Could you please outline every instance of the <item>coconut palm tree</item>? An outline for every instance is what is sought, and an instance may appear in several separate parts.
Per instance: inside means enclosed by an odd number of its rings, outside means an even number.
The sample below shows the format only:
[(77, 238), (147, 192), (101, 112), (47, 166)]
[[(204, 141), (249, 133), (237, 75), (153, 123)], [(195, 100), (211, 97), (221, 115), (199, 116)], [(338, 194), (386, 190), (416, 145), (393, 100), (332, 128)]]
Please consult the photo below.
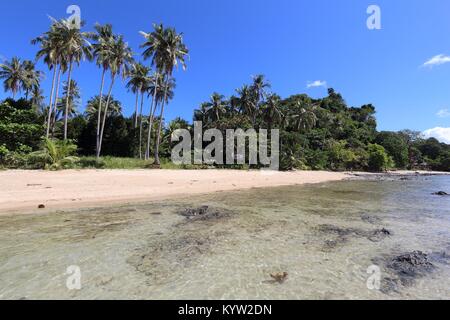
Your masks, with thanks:
[(131, 66), (133, 62), (133, 54), (131, 49), (125, 41), (124, 42), (123, 36), (115, 36), (115, 40), (111, 48), (111, 54), (110, 59), (109, 68), (111, 75), (111, 82), (106, 101), (105, 108), (103, 115), (103, 120), (101, 126), (100, 136), (98, 148), (97, 153), (97, 158), (99, 158), (101, 153), (102, 144), (106, 119), (108, 112), (109, 105), (111, 98), (113, 87), (117, 76), (122, 76), (123, 80), (129, 72)]
[(41, 80), (43, 77), (43, 73), (40, 71), (36, 70), (35, 65), (32, 61), (26, 60), (23, 62), (24, 78), (22, 82), (22, 87), (25, 92), (26, 101), (27, 100), (28, 100), (30, 92), (31, 92), (36, 88), (40, 89), (40, 84)]
[[(67, 88), (67, 98), (70, 94), (71, 90), (71, 80), (74, 64), (79, 65), (81, 61), (86, 59), (91, 60), (92, 58), (92, 47), (87, 38), (92, 38), (92, 34), (86, 32), (82, 32), (80, 29), (73, 27), (73, 24), (68, 20), (63, 19), (59, 21), (53, 20), (55, 28), (55, 39), (61, 51), (61, 53), (68, 65)], [(66, 99), (66, 103), (64, 117), (64, 139), (67, 140), (67, 129), (69, 110), (69, 103), (70, 99)]]
[(49, 70), (53, 70), (51, 93), (49, 99), (48, 111), (47, 116), (47, 121), (46, 138), (49, 138), (50, 129), (53, 110), (53, 103), (54, 98), (57, 75), (58, 73), (58, 79), (60, 79), (61, 69), (60, 65), (62, 64), (61, 61), (62, 57), (59, 45), (58, 44), (58, 37), (56, 36), (56, 32), (55, 23), (52, 23), (50, 30), (46, 32), (42, 35), (32, 40), (31, 43), (35, 45), (39, 44), (40, 48), (36, 55), (36, 60), (40, 60), (42, 58), (45, 64), (48, 66)]
[(116, 36), (113, 33), (111, 24), (101, 25), (96, 23), (95, 28), (96, 33), (92, 35), (92, 39), (96, 42), (92, 45), (93, 47), (93, 54), (96, 60), (96, 64), (102, 69), (102, 72), (100, 90), (98, 102), (99, 104), (97, 110), (97, 122), (96, 145), (96, 151), (99, 157), (99, 152), (100, 138), (102, 118), (101, 119), (102, 111), (102, 104), (105, 102), (103, 98), (103, 94), (106, 74), (109, 69), (113, 59), (113, 47), (116, 40)]
[(207, 111), (212, 121), (219, 121), (222, 115), (225, 114), (227, 105), (224, 96), (219, 94), (215, 92), (215, 93), (212, 94), (211, 99), (206, 105)]
[(20, 59), (16, 57), (12, 57), (11, 61), (7, 61), (4, 63), (0, 64), (0, 79), (2, 79), (4, 83), (4, 91), (12, 91), (12, 98), (15, 99), (17, 93), (21, 91), (23, 84), (26, 78), (24, 66)]
[[(87, 102), (87, 105), (85, 113), (85, 114), (88, 119), (88, 120), (95, 119), (98, 114), (98, 109), (102, 106), (100, 105), (105, 104), (105, 97), (102, 98), (103, 100), (102, 104), (100, 101), (100, 96), (96, 96), (92, 98)], [(122, 107), (120, 102), (116, 100), (115, 100), (113, 96), (111, 96), (111, 97), (108, 110), (107, 118), (117, 116), (121, 114), (122, 112)]]
[[(138, 124), (138, 120), (142, 113), (143, 97), (150, 80), (149, 76), (150, 68), (147, 67), (140, 63), (136, 63), (132, 65), (132, 67), (129, 75), (129, 80), (126, 86), (128, 89), (136, 95), (135, 107), (134, 122), (134, 128), (137, 128)], [(141, 111), (139, 116), (138, 111), (139, 98), (141, 95)]]
[(41, 87), (33, 87), (32, 91), (31, 92), (31, 100), (32, 106), (33, 106), (39, 109), (40, 111), (41, 107), (42, 107), (46, 108), (42, 105), (44, 105), (44, 101), (45, 97), (43, 95), (44, 93), (42, 89), (39, 88)]
[[(151, 59), (151, 64), (155, 66), (158, 72), (164, 75), (164, 83), (168, 83), (173, 73), (174, 68), (181, 64), (184, 70), (186, 68), (185, 59), (188, 54), (188, 50), (183, 41), (183, 34), (178, 34), (174, 28), (166, 28), (161, 24), (158, 25), (154, 24), (154, 31), (150, 33), (141, 32), (145, 39), (145, 42), (140, 46), (145, 49), (143, 55), (144, 59)], [(168, 84), (165, 88), (164, 100), (162, 100), (159, 127), (157, 133), (157, 138), (155, 150), (155, 162), (158, 166), (160, 164), (159, 153), (159, 147), (163, 122), (164, 108), (167, 100), (167, 91), (170, 87)]]
[[(155, 119), (155, 115), (158, 105), (162, 105), (172, 99), (174, 95), (174, 90), (176, 86), (175, 79), (171, 77), (168, 82), (164, 82), (164, 76), (159, 73), (155, 73), (152, 78), (151, 86), (148, 87), (149, 96), (152, 96), (152, 101), (150, 114), (149, 119), (149, 127), (147, 139), (147, 145), (145, 157), (147, 161), (150, 157), (150, 152), (151, 136), (153, 125)], [(160, 125), (163, 119), (160, 117)]]
[(263, 106), (261, 111), (263, 119), (267, 124), (268, 125), (268, 129), (271, 130), (273, 125), (273, 123), (280, 122), (281, 122), (283, 118), (283, 114), (280, 107), (281, 105), (281, 98), (277, 95), (275, 94), (271, 94), (267, 96), (267, 100), (265, 104)]
[(303, 102), (297, 101), (293, 109), (294, 111), (290, 116), (290, 120), (294, 128), (299, 131), (304, 130), (308, 130), (316, 126), (317, 121), (317, 117), (315, 113), (315, 107), (309, 104)]

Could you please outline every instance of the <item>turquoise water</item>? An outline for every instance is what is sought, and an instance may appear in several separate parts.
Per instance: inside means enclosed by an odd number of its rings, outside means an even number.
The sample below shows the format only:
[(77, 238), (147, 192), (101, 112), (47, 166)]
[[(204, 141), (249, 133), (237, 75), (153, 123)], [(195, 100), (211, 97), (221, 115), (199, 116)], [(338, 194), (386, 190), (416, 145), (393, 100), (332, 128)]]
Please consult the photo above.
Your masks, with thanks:
[[(450, 253), (450, 198), (431, 195), (438, 190), (450, 192), (450, 178), (443, 176), (429, 177), (413, 177), (405, 181), (347, 181), (314, 185), (261, 189), (221, 193), (161, 202), (99, 209), (0, 217), (0, 298), (7, 299), (253, 299), (450, 299), (450, 267), (446, 259), (433, 260), (435, 271), (423, 275), (406, 284), (401, 284), (394, 290), (370, 290), (367, 285), (369, 267), (375, 265), (379, 268), (381, 284), (386, 279), (395, 279), (398, 275), (386, 266), (389, 259), (403, 253), (420, 250), (432, 256), (442, 252)], [(191, 221), (178, 214), (186, 208), (194, 208), (203, 205), (226, 215), (210, 220)], [(81, 290), (69, 290), (66, 285), (68, 266), (78, 266), (81, 273)], [(284, 272), (289, 274), (283, 283), (273, 282), (270, 274)], [(375, 232), (385, 228), (391, 235), (381, 236)]]

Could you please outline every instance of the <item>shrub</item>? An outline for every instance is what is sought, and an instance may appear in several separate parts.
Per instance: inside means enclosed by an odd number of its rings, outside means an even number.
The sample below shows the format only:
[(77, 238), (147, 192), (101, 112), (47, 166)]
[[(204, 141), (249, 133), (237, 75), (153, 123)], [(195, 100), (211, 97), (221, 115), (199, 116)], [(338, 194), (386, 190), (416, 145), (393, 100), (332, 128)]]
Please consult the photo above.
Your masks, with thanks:
[(374, 171), (385, 171), (393, 166), (393, 162), (392, 158), (388, 155), (383, 147), (379, 145), (375, 144), (369, 144), (368, 149), (368, 164), (369, 170)]

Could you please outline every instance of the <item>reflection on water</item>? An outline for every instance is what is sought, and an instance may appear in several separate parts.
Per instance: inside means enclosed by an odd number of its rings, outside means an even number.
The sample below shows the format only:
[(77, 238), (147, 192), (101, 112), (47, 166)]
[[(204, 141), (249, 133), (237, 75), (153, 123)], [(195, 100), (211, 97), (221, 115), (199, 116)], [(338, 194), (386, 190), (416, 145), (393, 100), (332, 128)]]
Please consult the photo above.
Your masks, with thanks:
[[(450, 189), (450, 179), (446, 177), (418, 177), (408, 181), (349, 181), (307, 186), (297, 186), (213, 194), (187, 199), (150, 204), (46, 214), (0, 217), (0, 298), (7, 299), (100, 299), (379, 299), (401, 298), (406, 299), (450, 298), (450, 266), (445, 258), (431, 262), (437, 267), (431, 272), (391, 291), (368, 290), (367, 285), (367, 268), (375, 263), (380, 266), (382, 279), (391, 279), (396, 277), (384, 264), (390, 257), (417, 250), (427, 253), (450, 252), (450, 197), (432, 196), (432, 192)], [(178, 213), (186, 208), (204, 206), (232, 213), (212, 219), (189, 220)], [(80, 266), (82, 289), (71, 291), (66, 288), (66, 268), (72, 265)], [(288, 278), (282, 283), (271, 281), (271, 274), (287, 272)]]

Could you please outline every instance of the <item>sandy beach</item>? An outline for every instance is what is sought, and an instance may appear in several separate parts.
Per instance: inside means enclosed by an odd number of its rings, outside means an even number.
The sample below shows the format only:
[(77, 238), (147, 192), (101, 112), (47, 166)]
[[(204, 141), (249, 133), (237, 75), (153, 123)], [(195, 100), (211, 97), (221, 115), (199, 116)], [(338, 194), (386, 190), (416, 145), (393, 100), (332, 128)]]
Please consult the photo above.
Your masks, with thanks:
[(159, 200), (181, 196), (255, 188), (271, 187), (337, 181), (350, 177), (345, 173), (340, 173), (317, 171), (275, 172), (265, 173), (258, 171), (226, 170), (80, 170), (54, 171), (38, 171), (13, 170), (9, 171), (0, 171), (0, 214), (19, 213), (28, 213), (37, 211), (39, 205), (44, 205), (46, 210), (106, 206), (114, 204), (121, 204)]

